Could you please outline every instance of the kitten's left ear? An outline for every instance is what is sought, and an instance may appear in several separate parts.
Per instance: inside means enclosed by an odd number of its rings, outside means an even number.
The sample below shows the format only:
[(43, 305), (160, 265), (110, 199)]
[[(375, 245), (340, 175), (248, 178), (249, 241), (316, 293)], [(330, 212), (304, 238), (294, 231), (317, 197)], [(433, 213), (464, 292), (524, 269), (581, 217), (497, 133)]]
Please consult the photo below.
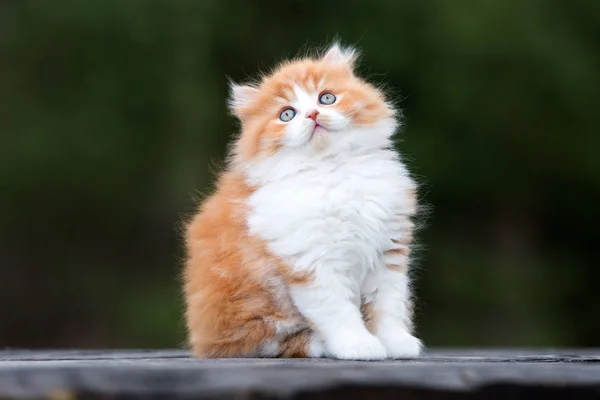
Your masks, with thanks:
[(230, 82), (230, 97), (228, 102), (230, 110), (240, 119), (243, 120), (248, 113), (248, 109), (251, 104), (259, 92), (259, 90), (251, 86), (244, 85), (240, 85)]
[(358, 52), (354, 48), (350, 47), (343, 47), (337, 42), (330, 47), (323, 57), (322, 61), (333, 64), (345, 64), (351, 69), (353, 69), (355, 63), (358, 58)]

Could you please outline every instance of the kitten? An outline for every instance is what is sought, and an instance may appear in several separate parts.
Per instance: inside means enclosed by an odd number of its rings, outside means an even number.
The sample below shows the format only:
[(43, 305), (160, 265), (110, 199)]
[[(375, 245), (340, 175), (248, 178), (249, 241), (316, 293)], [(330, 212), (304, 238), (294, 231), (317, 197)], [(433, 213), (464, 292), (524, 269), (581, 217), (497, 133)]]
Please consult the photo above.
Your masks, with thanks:
[(187, 259), (185, 275), (186, 316), (191, 347), (197, 357), (331, 357), (341, 359), (369, 360), (418, 356), (422, 343), (412, 335), (408, 267), (413, 224), (410, 219), (416, 212), (416, 186), (393, 147), (392, 136), (397, 129), (396, 112), (381, 92), (355, 75), (356, 50), (334, 44), (321, 56), (285, 62), (255, 85), (232, 85), (230, 107), (241, 122), (242, 130), (232, 149), (227, 169), (219, 177), (215, 193), (204, 201), (186, 231)]

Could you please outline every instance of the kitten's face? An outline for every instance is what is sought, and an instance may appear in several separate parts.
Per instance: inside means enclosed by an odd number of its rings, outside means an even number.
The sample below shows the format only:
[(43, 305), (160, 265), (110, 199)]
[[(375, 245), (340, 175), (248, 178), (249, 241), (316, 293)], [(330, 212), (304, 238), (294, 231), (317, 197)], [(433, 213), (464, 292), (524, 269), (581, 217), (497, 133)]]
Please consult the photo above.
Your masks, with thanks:
[[(247, 160), (260, 156), (268, 156), (283, 151), (319, 152), (326, 149), (335, 149), (335, 145), (360, 145), (369, 143), (369, 135), (377, 135), (367, 129), (387, 120), (392, 131), (394, 111), (377, 89), (355, 76), (353, 72), (354, 50), (342, 50), (338, 45), (334, 45), (322, 58), (287, 62), (271, 75), (264, 78), (258, 87), (233, 85), (231, 107), (243, 124), (242, 134), (237, 144), (237, 155)], [(392, 132), (385, 132), (386, 140)]]

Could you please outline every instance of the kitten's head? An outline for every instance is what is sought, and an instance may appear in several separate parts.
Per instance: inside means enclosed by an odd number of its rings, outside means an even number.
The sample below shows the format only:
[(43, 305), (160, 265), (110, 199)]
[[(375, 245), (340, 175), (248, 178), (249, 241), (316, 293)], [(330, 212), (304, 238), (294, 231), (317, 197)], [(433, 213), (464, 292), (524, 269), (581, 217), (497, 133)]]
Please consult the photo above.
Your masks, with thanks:
[(285, 62), (272, 73), (254, 85), (231, 85), (230, 109), (242, 122), (242, 133), (236, 144), (235, 153), (237, 160), (244, 161), (285, 153), (303, 153), (307, 155), (336, 152), (363, 147), (386, 147), (396, 127), (393, 108), (378, 89), (356, 76), (353, 69), (358, 55), (355, 50), (335, 44), (322, 55)]

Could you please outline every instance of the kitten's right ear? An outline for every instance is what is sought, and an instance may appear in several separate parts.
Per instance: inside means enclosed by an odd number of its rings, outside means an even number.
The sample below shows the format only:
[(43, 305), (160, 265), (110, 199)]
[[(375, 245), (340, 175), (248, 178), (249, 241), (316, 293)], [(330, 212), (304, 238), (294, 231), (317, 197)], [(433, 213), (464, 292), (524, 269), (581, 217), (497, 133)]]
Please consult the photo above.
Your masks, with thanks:
[(228, 102), (230, 110), (241, 120), (243, 120), (247, 114), (249, 107), (259, 92), (259, 90), (251, 86), (243, 85), (239, 85), (233, 82), (230, 82), (230, 97)]

